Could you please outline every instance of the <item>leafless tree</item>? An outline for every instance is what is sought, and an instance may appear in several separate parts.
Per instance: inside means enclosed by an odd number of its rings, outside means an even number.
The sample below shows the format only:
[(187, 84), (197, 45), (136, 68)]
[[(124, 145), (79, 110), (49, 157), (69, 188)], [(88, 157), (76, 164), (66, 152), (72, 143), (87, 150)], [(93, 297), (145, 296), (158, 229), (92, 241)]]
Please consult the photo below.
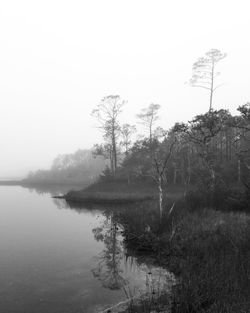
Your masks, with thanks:
[(165, 171), (173, 152), (174, 147), (176, 143), (176, 138), (174, 137), (170, 138), (172, 137), (167, 138), (167, 136), (163, 144), (159, 145), (159, 148), (154, 150), (153, 165), (154, 171), (156, 174), (156, 179), (158, 187), (159, 205), (160, 215), (160, 219), (162, 218), (163, 208), (163, 184), (165, 176)]
[(146, 129), (149, 133), (149, 137), (150, 143), (152, 142), (153, 134), (153, 127), (155, 123), (159, 118), (158, 112), (160, 108), (160, 106), (159, 104), (155, 104), (151, 103), (147, 108), (142, 109), (140, 114), (137, 114), (137, 118), (141, 121), (140, 122)]
[(131, 125), (126, 123), (127, 124), (123, 124), (121, 128), (121, 135), (122, 139), (121, 144), (125, 149), (125, 154), (127, 157), (129, 150), (129, 149), (131, 146), (132, 141), (131, 140), (132, 135), (136, 132), (136, 128), (135, 125)]
[(111, 171), (113, 176), (115, 176), (118, 161), (117, 160), (117, 144), (118, 138), (120, 134), (120, 129), (119, 116), (125, 103), (125, 101), (121, 99), (119, 95), (110, 95), (105, 97), (104, 97), (98, 105), (97, 108), (92, 111), (92, 115), (96, 117), (99, 123), (99, 127), (103, 133), (104, 140), (111, 146), (111, 159), (110, 157), (111, 165)]

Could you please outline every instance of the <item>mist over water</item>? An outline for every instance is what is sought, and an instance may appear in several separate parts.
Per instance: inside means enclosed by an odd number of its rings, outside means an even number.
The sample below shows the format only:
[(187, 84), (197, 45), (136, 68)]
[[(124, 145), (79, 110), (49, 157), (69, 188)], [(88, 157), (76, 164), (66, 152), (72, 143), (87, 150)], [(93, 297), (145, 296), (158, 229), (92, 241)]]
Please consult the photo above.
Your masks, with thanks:
[[(0, 307), (2, 312), (21, 313), (44, 312), (48, 313), (89, 312), (97, 312), (105, 307), (126, 299), (123, 289), (124, 284), (134, 290), (144, 288), (148, 267), (142, 264), (138, 265), (135, 258), (127, 256), (123, 246), (121, 234), (117, 232), (115, 240), (115, 259), (113, 264), (109, 264), (109, 257), (114, 251), (108, 251), (114, 247), (114, 242), (109, 242), (110, 219), (103, 210), (90, 209), (73, 210), (65, 205), (64, 200), (52, 199), (50, 194), (27, 189), (20, 187), (6, 187), (0, 186), (0, 193), (0, 280)], [(103, 225), (106, 227), (101, 235), (100, 229), (103, 229)], [(100, 236), (106, 236), (104, 242)]]
[(208, 5), (196, 0), (160, 1), (147, 0), (107, 1), (9, 0), (1, 2), (0, 9), (0, 169), (0, 313), (131, 313), (250, 312), (250, 81), (249, 0), (227, 1), (210, 0)]

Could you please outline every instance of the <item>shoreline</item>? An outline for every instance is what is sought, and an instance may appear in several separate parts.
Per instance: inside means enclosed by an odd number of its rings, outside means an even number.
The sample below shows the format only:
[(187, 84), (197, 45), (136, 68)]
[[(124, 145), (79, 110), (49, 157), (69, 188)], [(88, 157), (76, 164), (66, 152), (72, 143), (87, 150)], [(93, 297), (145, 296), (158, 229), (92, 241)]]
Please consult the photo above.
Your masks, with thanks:
[(105, 204), (112, 203), (116, 204), (140, 202), (143, 201), (147, 201), (155, 199), (155, 195), (143, 194), (137, 193), (129, 193), (123, 192), (125, 193), (109, 192), (100, 192), (80, 190), (81, 191), (72, 191), (68, 192), (65, 196), (59, 197), (64, 199), (68, 202), (85, 203), (92, 203)]
[(15, 186), (32, 187), (41, 186), (45, 187), (56, 186), (72, 186), (72, 187), (76, 186), (78, 187), (83, 186), (87, 186), (91, 183), (87, 182), (76, 182), (58, 181), (50, 181), (32, 182), (24, 180), (3, 180), (1, 181), (0, 182), (0, 186)]
[(10, 180), (3, 180), (1, 181), (0, 182), (0, 186), (20, 186), (22, 185), (22, 181)]
[[(137, 202), (157, 200), (159, 196), (158, 193), (157, 187), (154, 183), (144, 182), (139, 181), (129, 184), (125, 181), (116, 181), (110, 181), (104, 182), (100, 181), (92, 184), (81, 190), (74, 191), (70, 191), (62, 197), (69, 202), (84, 203), (89, 202), (96, 203), (105, 203), (103, 204), (112, 203), (120, 204), (125, 203), (133, 203)], [(169, 194), (166, 195), (170, 199), (177, 199), (182, 197), (183, 187), (179, 186), (170, 186), (166, 188), (169, 189)]]
[[(167, 189), (170, 202), (165, 205), (161, 224), (156, 210), (149, 200), (156, 199), (157, 191), (155, 185), (144, 182), (135, 182), (129, 185), (122, 181), (100, 182), (89, 184), (86, 188), (76, 191), (71, 191), (64, 195), (56, 196), (52, 198), (64, 199), (70, 203), (85, 203), (118, 204), (145, 201), (142, 205), (135, 205), (136, 211), (127, 206), (123, 216), (117, 217), (124, 228), (127, 249), (133, 249), (136, 255), (143, 257), (150, 255), (155, 265), (160, 266), (174, 274), (178, 282), (173, 288), (171, 295), (171, 309), (178, 313), (199, 312), (218, 313), (226, 310), (230, 313), (249, 309), (246, 306), (250, 299), (250, 241), (250, 215), (246, 212), (215, 210), (201, 206), (192, 211), (185, 202), (177, 203), (173, 211), (169, 212), (172, 202), (180, 200), (182, 192), (182, 187), (169, 185)], [(1, 181), (0, 185), (29, 187), (42, 186), (80, 186), (84, 184), (49, 183), (30, 183), (12, 180), (14, 181)], [(136, 312), (141, 303), (135, 303), (130, 312)], [(148, 206), (148, 218), (140, 209)], [(150, 297), (146, 302), (151, 306)], [(156, 212), (153, 217), (152, 211)]]

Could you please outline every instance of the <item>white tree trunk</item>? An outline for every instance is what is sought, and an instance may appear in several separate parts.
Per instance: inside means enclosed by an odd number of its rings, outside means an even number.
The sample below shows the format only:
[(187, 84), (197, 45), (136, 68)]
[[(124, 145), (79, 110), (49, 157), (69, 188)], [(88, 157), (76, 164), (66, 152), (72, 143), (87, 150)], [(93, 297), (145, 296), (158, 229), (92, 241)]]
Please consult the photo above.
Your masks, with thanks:
[(162, 219), (163, 211), (162, 205), (163, 199), (162, 183), (162, 178), (160, 175), (158, 178), (158, 184), (159, 200), (159, 208), (160, 216), (160, 220)]

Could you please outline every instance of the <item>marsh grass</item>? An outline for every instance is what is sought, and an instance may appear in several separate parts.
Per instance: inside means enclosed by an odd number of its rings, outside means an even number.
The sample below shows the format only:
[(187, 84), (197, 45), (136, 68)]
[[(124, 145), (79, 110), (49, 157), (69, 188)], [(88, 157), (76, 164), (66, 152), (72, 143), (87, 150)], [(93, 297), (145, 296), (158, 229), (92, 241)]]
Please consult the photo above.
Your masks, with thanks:
[(66, 194), (65, 199), (68, 201), (82, 202), (101, 203), (124, 203), (141, 201), (153, 199), (155, 197), (152, 195), (139, 193), (135, 193), (129, 192), (131, 193), (117, 192), (100, 192), (92, 191), (94, 192), (88, 191), (70, 191), (70, 192)]
[(250, 217), (243, 213), (226, 213), (210, 210), (203, 210), (200, 212), (187, 212), (181, 216), (177, 223), (175, 234), (168, 243), (171, 252), (171, 256), (168, 260), (168, 265), (180, 278), (180, 282), (175, 287), (173, 292), (171, 312), (175, 313), (222, 312), (250, 312)]
[[(141, 297), (140, 303), (132, 301), (127, 312), (134, 313), (164, 312), (179, 313), (250, 313), (250, 216), (241, 212), (220, 211), (211, 209), (202, 209), (202, 206), (197, 205), (189, 211), (187, 203), (183, 202), (182, 189), (169, 186), (164, 214), (160, 221), (157, 203), (153, 201), (139, 202), (133, 208), (129, 206), (117, 215), (118, 222), (123, 226), (124, 241), (128, 252), (137, 257), (140, 253), (144, 259), (146, 255), (151, 255), (155, 263), (168, 269), (176, 275), (178, 282), (172, 289), (170, 304), (168, 290), (156, 296), (149, 293), (147, 297)], [(125, 195), (131, 197), (135, 195), (144, 195), (151, 196), (157, 195), (157, 189), (151, 184), (134, 184), (128, 185), (123, 182), (96, 183), (84, 190), (85, 194), (99, 192), (103, 196), (122, 199)], [(168, 301), (168, 306), (162, 306), (163, 301)], [(171, 211), (174, 201), (176, 206)]]
[(139, 193), (153, 193), (157, 192), (157, 187), (155, 183), (146, 181), (134, 181), (129, 184), (126, 181), (122, 180), (114, 179), (110, 181), (98, 181), (90, 185), (83, 190), (87, 191), (91, 191), (108, 192), (118, 192), (122, 193), (124, 192), (128, 193), (132, 192)]
[(65, 195), (65, 199), (68, 201), (82, 202), (105, 203), (126, 203), (147, 200), (154, 199), (157, 195), (157, 190), (153, 184), (147, 183), (139, 183), (127, 184), (126, 182), (113, 180), (113, 181), (102, 182), (98, 182), (93, 184), (82, 190), (76, 191), (70, 191)]
[(166, 296), (166, 293), (163, 287), (163, 276), (159, 275), (157, 279), (153, 278), (151, 273), (147, 275), (146, 282), (146, 289), (134, 298), (135, 293), (130, 290), (129, 288), (125, 289), (125, 293), (128, 300), (128, 306), (125, 312), (129, 313), (133, 313), (135, 312), (139, 313), (164, 312), (169, 312), (170, 304), (170, 294), (169, 290), (170, 290), (174, 281), (173, 276), (171, 275), (171, 280), (169, 280), (168, 292), (168, 296)]
[[(149, 294), (147, 298), (142, 299), (140, 305), (132, 304), (129, 312), (143, 312), (200, 313), (231, 313), (250, 312), (250, 216), (244, 213), (237, 213), (223, 212), (207, 209), (193, 211), (177, 208), (170, 217), (167, 209), (164, 215), (160, 231), (155, 229), (151, 226), (151, 230), (138, 241), (139, 232), (136, 235), (138, 240), (131, 238), (140, 248), (143, 243), (160, 264), (175, 274), (178, 282), (172, 289), (170, 304), (164, 308), (162, 301), (169, 301), (169, 289), (157, 296), (157, 300)], [(140, 229), (140, 223), (149, 223), (146, 213), (143, 218), (137, 219), (133, 232)]]

